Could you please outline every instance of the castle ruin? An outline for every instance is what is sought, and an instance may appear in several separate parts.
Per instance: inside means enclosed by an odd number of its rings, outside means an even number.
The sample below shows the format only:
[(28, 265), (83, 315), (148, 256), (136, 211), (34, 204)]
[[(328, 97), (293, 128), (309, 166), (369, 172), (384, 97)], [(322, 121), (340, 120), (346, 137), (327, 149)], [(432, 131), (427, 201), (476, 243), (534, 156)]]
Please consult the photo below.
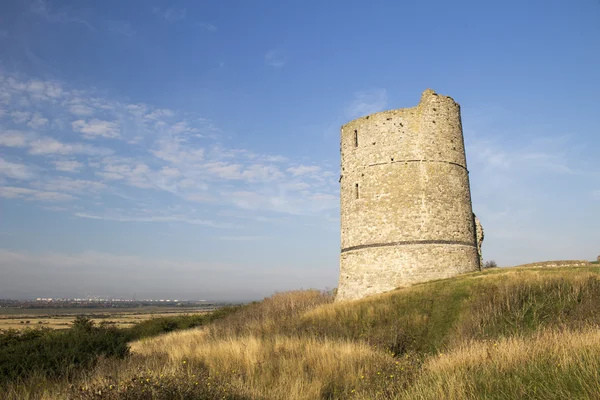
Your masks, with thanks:
[(472, 207), (459, 104), (449, 97), (440, 95), (429, 89), (422, 93), (421, 102), (416, 107), (381, 112), (359, 118), (344, 125), (341, 130), (341, 242), (340, 275), (336, 301), (352, 300), (418, 283), (452, 276), (481, 269), (480, 249)]

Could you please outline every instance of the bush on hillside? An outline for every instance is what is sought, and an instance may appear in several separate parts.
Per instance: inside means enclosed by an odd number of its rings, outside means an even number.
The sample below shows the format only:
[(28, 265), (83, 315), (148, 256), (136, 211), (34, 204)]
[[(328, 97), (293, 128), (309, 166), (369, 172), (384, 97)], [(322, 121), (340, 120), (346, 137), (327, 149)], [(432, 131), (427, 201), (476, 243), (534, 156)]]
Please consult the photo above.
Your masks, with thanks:
[(485, 263), (483, 267), (485, 269), (493, 268), (497, 268), (498, 267), (496, 262), (493, 260), (492, 260), (485, 262)]
[(78, 316), (74, 321), (71, 328), (66, 330), (53, 330), (49, 328), (26, 329), (22, 331), (10, 330), (0, 333), (0, 384), (22, 380), (33, 376), (49, 378), (71, 378), (77, 373), (95, 366), (100, 357), (123, 358), (130, 354), (128, 342), (139, 339), (177, 330), (193, 328), (213, 321), (235, 312), (240, 307), (223, 307), (211, 313), (196, 315), (188, 315), (150, 319), (126, 329), (119, 329), (107, 323), (102, 323), (98, 326), (90, 319), (84, 316)]
[(65, 377), (72, 377), (75, 372), (83, 368), (93, 367), (100, 356), (124, 358), (129, 352), (126, 336), (123, 332), (111, 327), (95, 327), (93, 322), (84, 318), (79, 318), (71, 329), (64, 331), (57, 331), (46, 328), (30, 329), (20, 332), (11, 329), (0, 336), (0, 384), (25, 378), (35, 375), (40, 375), (52, 378)]

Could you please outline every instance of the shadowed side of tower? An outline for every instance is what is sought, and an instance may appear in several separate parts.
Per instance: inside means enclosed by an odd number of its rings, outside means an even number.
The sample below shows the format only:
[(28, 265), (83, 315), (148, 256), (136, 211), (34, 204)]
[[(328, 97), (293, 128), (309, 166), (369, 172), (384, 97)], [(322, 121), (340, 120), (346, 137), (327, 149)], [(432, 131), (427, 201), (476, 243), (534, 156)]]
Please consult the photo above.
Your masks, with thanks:
[(343, 126), (341, 132), (341, 242), (340, 275), (336, 301), (352, 300), (425, 281), (443, 278), (480, 269), (461, 122), (460, 107), (452, 98), (440, 95), (428, 89), (422, 95), (420, 103), (413, 108), (386, 111), (359, 118)]

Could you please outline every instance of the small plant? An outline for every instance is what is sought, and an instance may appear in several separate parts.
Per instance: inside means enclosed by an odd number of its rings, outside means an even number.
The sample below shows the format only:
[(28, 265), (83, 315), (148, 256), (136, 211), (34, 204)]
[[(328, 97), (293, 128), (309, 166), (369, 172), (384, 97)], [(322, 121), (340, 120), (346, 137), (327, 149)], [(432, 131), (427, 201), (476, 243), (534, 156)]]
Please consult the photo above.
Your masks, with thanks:
[(496, 262), (494, 260), (490, 260), (490, 261), (485, 262), (484, 267), (484, 269), (495, 268), (497, 268), (498, 267)]
[(94, 322), (89, 318), (85, 316), (81, 315), (76, 317), (72, 324), (73, 329), (78, 330), (76, 331), (90, 332), (93, 330), (94, 326)]

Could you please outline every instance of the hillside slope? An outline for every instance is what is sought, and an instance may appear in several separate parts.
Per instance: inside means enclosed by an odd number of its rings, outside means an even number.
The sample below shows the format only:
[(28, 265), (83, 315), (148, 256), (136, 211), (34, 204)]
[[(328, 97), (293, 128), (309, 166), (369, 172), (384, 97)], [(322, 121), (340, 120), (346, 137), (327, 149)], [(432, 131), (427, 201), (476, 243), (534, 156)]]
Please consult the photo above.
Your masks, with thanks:
[(202, 328), (172, 333), (132, 344), (133, 356), (124, 361), (105, 360), (94, 372), (71, 388), (59, 384), (41, 398), (66, 398), (145, 399), (151, 392), (156, 399), (182, 398), (269, 399), (409, 399), (470, 398), (519, 399), (600, 398), (600, 274), (600, 266), (561, 268), (522, 268), (496, 269), (423, 284), (348, 303), (332, 303), (332, 296), (315, 291), (302, 291), (283, 293), (244, 307), (239, 311)]

